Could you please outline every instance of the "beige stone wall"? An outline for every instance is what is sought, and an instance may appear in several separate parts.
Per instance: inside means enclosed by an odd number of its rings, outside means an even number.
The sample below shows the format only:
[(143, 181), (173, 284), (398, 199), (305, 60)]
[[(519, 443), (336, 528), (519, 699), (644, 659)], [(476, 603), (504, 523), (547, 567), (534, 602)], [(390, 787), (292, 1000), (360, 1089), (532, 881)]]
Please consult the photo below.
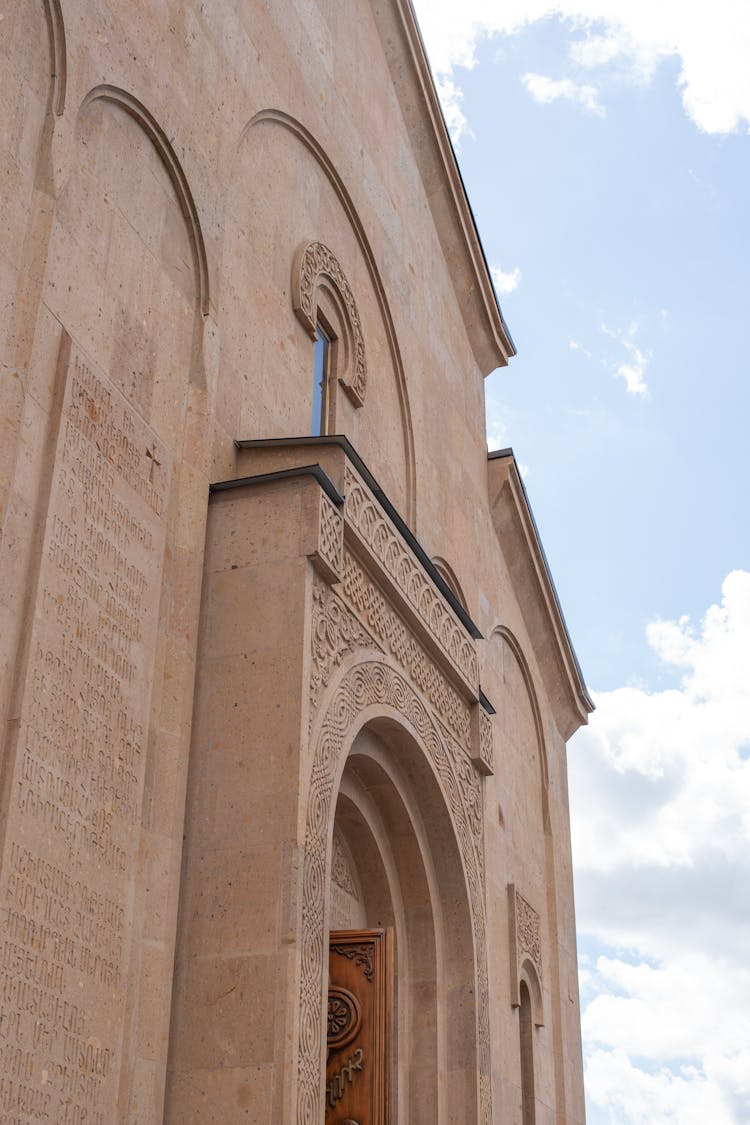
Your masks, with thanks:
[[(209, 483), (241, 474), (235, 439), (305, 435), (310, 427), (312, 344), (293, 307), (292, 267), (300, 245), (317, 239), (334, 253), (356, 300), (367, 357), (367, 389), (361, 408), (339, 389), (336, 420), (430, 555), (446, 559), (486, 640), (477, 643), (482, 688), (493, 704), (495, 774), (483, 781), (485, 877), (494, 1119), (520, 1119), (518, 1040), (508, 919), (508, 884), (539, 914), (544, 1025), (537, 1030), (539, 1120), (583, 1120), (564, 741), (582, 715), (554, 646), (560, 644), (526, 538), (498, 538), (494, 478), (488, 478), (484, 432), (483, 367), (457, 291), (476, 285), (445, 248), (456, 237), (438, 217), (451, 195), (427, 132), (413, 128), (419, 108), (393, 80), (413, 69), (406, 45), (391, 32), (401, 18), (396, 2), (284, 0), (201, 4), (48, 0), (5, 0), (0, 7), (2, 129), (0, 277), (0, 574), (0, 717), (2, 724), (0, 939), (4, 951), (1, 1032), (20, 1061), (2, 1107), (28, 1121), (40, 1106), (52, 1120), (80, 1120), (157, 1122), (163, 1114), (184, 835), (207, 856), (201, 878), (224, 886), (228, 846), (242, 857), (244, 880), (219, 909), (288, 967), (288, 1009), (294, 1009), (295, 939), (250, 907), (284, 837), (286, 863), (304, 840), (305, 777), (280, 774), (266, 792), (257, 773), (248, 781), (248, 807), (272, 809), (275, 828), (226, 816), (228, 796), (194, 789), (184, 817), (192, 731), (223, 703), (195, 673), (211, 664), (221, 691), (242, 677), (245, 722), (278, 739), (278, 679), (262, 654), (256, 681), (236, 665), (231, 616), (206, 624), (213, 555), (204, 565)], [(300, 620), (284, 616), (283, 629), (299, 641), (293, 675), (287, 650), (278, 656), (293, 696), (307, 673), (311, 605), (309, 561), (297, 550)], [(251, 628), (286, 642), (261, 587), (253, 588)], [(266, 1066), (288, 1066), (294, 1014), (273, 1043), (258, 1046)], [(182, 893), (193, 942), (213, 941), (190, 897), (194, 871), (186, 865)], [(263, 1107), (244, 1090), (257, 1085), (250, 1065), (237, 1080), (235, 1108)], [(304, 725), (294, 710), (282, 757), (297, 754)], [(251, 536), (261, 564), (271, 533), (260, 519)], [(222, 727), (228, 761), (241, 731)], [(284, 593), (276, 570), (268, 586), (277, 603)], [(246, 1002), (269, 986), (261, 973)], [(237, 784), (234, 763), (222, 783)], [(71, 938), (65, 955), (55, 934)]]

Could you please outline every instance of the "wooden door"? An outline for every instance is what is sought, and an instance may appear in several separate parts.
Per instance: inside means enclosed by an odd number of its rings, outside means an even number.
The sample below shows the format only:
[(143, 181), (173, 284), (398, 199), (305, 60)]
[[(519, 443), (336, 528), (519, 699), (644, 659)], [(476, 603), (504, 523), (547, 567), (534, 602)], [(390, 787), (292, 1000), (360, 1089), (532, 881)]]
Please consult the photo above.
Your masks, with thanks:
[(336, 931), (330, 933), (327, 1038), (328, 1052), (326, 1072), (326, 1125), (390, 1125), (390, 1079), (392, 1063), (393, 975), (392, 931), (388, 929)]

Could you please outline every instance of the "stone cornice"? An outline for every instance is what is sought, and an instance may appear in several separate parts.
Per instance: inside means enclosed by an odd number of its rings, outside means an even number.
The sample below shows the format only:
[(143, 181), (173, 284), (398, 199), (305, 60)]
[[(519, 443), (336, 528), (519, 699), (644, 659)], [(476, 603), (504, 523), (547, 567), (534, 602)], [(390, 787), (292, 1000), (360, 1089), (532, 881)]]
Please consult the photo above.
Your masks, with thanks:
[(516, 596), (534, 648), (559, 730), (566, 740), (580, 727), (594, 708), (586, 687), (570, 638), (534, 519), (512, 450), (506, 449), (488, 455), (489, 498), (492, 518), (510, 574)]
[(480, 369), (485, 376), (497, 367), (506, 365), (515, 348), (499, 307), (469, 201), (445, 123), (422, 39), (410, 0), (374, 0), (373, 12), (438, 234), (442, 245), (472, 349)]

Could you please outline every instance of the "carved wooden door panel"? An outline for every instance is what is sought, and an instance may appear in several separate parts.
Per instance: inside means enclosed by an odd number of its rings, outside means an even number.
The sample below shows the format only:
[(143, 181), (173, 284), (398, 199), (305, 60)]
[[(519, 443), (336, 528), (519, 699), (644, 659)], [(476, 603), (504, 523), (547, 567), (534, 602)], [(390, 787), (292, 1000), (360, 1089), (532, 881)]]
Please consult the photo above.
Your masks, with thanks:
[(393, 977), (392, 931), (384, 929), (336, 931), (330, 933), (325, 1124), (330, 1125), (390, 1125), (390, 1080), (392, 1057)]

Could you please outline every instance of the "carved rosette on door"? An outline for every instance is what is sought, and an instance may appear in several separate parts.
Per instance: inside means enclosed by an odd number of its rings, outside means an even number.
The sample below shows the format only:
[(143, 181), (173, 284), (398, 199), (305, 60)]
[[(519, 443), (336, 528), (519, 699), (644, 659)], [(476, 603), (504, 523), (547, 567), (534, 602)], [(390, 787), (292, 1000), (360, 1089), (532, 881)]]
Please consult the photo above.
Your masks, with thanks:
[(392, 933), (389, 929), (331, 932), (330, 939), (327, 1039), (328, 1053), (326, 1070), (325, 1125), (388, 1125), (391, 1119), (390, 1108), (391, 1035), (393, 974), (392, 965)]

